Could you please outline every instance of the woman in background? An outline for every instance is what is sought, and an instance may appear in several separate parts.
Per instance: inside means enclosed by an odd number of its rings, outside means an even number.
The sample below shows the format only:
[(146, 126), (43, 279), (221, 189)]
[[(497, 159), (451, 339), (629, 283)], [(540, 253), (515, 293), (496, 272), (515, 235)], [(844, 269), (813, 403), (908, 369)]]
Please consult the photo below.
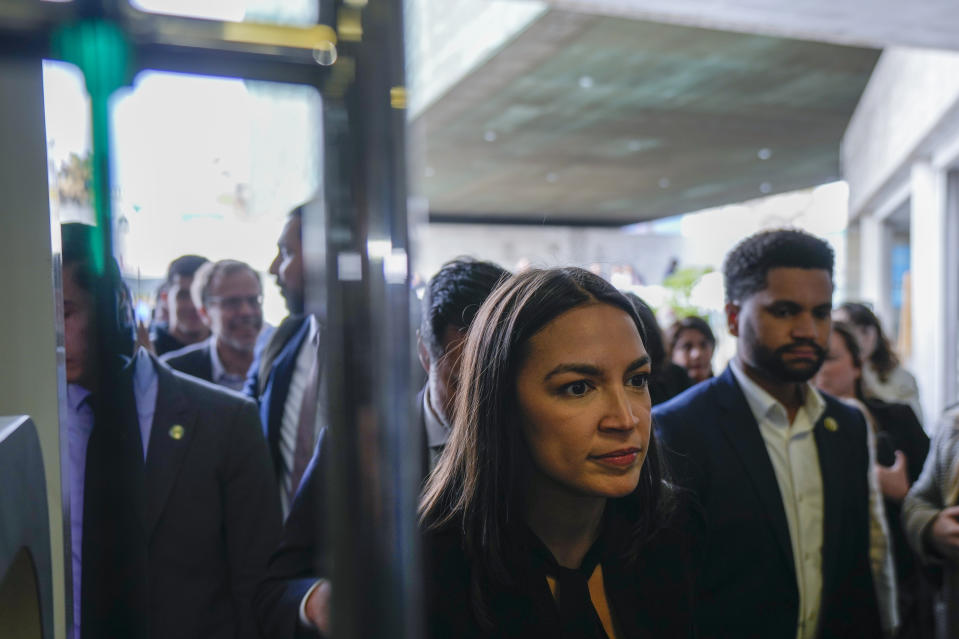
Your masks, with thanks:
[(697, 316), (689, 316), (674, 322), (666, 333), (671, 361), (684, 368), (694, 384), (713, 377), (711, 362), (716, 342), (715, 337), (708, 324), (705, 320)]
[(426, 592), (428, 637), (571, 637), (582, 638), (684, 637), (692, 635), (691, 582), (683, 535), (689, 525), (671, 525), (674, 500), (651, 427), (648, 381), (650, 369), (643, 326), (629, 302), (604, 280), (582, 269), (525, 270), (500, 286), (481, 307), (465, 342), (452, 438), (425, 488), (420, 507), (426, 557)]
[[(827, 357), (815, 379), (816, 386), (826, 392), (855, 403), (864, 414), (875, 436), (875, 458), (879, 489), (883, 496), (888, 535), (891, 539), (898, 595), (899, 639), (933, 636), (931, 590), (919, 568), (918, 560), (906, 541), (901, 520), (902, 501), (911, 485), (918, 478), (929, 450), (929, 440), (912, 409), (906, 404), (889, 403), (865, 396), (863, 384), (863, 367), (858, 340), (852, 327), (841, 322), (834, 322)], [(894, 601), (881, 602), (889, 606), (895, 605)]]
[(849, 324), (853, 330), (859, 345), (864, 365), (862, 369), (862, 382), (866, 396), (877, 398), (885, 402), (907, 404), (911, 407), (917, 417), (921, 417), (922, 413), (919, 397), (918, 385), (913, 375), (903, 368), (886, 335), (877, 316), (864, 304), (852, 302), (846, 302), (833, 312), (833, 319)]

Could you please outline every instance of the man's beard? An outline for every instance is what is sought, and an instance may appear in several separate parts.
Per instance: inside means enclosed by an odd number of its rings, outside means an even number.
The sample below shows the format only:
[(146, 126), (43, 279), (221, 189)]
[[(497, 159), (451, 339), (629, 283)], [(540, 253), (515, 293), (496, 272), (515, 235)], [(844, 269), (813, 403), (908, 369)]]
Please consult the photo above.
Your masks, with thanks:
[(291, 315), (297, 315), (305, 313), (305, 295), (301, 292), (295, 293), (285, 287), (281, 287), (281, 293), (283, 296), (288, 310)]
[[(761, 370), (765, 371), (771, 378), (786, 382), (806, 382), (816, 374), (824, 362), (826, 355), (826, 350), (812, 341), (803, 341), (789, 344), (771, 351), (763, 345), (757, 344), (753, 353), (754, 365)], [(790, 364), (785, 361), (784, 356), (787, 352), (796, 347), (805, 347), (812, 348), (816, 354), (815, 362), (802, 364), (796, 363)]]
[[(255, 348), (256, 342), (262, 329), (262, 319), (249, 321), (241, 320), (233, 322), (228, 328), (231, 330), (220, 334), (219, 339), (226, 344), (235, 350), (243, 352), (253, 352)], [(232, 337), (233, 333), (242, 326), (246, 326), (254, 330), (255, 336), (250, 340), (245, 340)]]

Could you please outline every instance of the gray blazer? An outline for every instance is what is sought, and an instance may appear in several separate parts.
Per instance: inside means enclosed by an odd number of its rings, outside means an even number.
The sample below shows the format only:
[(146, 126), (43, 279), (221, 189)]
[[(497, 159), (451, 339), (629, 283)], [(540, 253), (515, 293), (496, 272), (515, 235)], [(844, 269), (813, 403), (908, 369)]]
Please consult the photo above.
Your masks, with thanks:
[(944, 637), (959, 637), (959, 565), (944, 561), (923, 542), (923, 534), (943, 508), (956, 504), (955, 499), (947, 503), (957, 480), (956, 474), (959, 469), (959, 405), (946, 412), (940, 420), (921, 474), (905, 499), (903, 507), (903, 521), (908, 541), (925, 563), (943, 564), (943, 598), (946, 604)]

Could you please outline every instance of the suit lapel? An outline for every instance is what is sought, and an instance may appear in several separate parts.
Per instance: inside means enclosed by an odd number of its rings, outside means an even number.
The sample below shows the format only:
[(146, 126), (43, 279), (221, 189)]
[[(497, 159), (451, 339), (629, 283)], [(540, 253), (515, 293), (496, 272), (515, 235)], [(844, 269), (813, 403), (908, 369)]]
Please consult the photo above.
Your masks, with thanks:
[[(838, 560), (835, 554), (841, 546), (841, 540), (836, 537), (841, 533), (842, 509), (845, 488), (843, 458), (838, 439), (840, 433), (835, 426), (839, 423), (834, 415), (830, 415), (830, 409), (827, 402), (827, 408), (814, 427), (814, 435), (818, 453), (824, 504), (823, 523), (822, 578), (824, 587), (832, 582), (832, 572)], [(831, 421), (832, 429), (826, 427), (827, 420)]]
[(740, 457), (743, 467), (748, 475), (766, 514), (766, 519), (772, 527), (790, 573), (795, 574), (791, 540), (782, 497), (774, 469), (756, 420), (729, 366), (717, 381), (713, 389), (717, 395), (723, 414), (720, 419), (720, 423), (727, 438)]
[(145, 488), (146, 492), (145, 527), (149, 539), (158, 522), (196, 430), (198, 420), (196, 410), (189, 405), (180, 386), (180, 382), (167, 367), (155, 364), (158, 377), (158, 393), (147, 456)]
[(301, 322), (298, 330), (294, 333), (290, 337), (274, 360), (272, 368), (268, 370), (269, 379), (267, 385), (269, 389), (269, 411), (264, 425), (267, 429), (266, 435), (272, 450), (276, 450), (285, 403), (300, 347), (309, 333), (309, 321)]
[(261, 396), (265, 390), (272, 367), (277, 357), (284, 348), (291, 337), (302, 328), (306, 315), (290, 315), (284, 319), (276, 329), (263, 351), (258, 372), (258, 382), (257, 397)]
[(213, 351), (216, 347), (216, 341), (215, 339), (210, 339), (206, 351), (206, 356), (203, 361), (203, 369), (200, 378), (201, 379), (209, 380), (211, 383), (215, 383), (213, 377)]

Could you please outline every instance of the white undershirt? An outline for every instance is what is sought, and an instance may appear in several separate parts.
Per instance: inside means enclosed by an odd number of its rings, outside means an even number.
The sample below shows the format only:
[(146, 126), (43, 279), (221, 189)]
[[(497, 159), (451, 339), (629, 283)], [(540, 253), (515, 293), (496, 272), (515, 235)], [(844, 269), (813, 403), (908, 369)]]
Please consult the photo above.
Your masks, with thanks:
[(805, 384), (805, 401), (790, 425), (785, 407), (744, 373), (735, 360), (731, 364), (732, 371), (757, 422), (776, 476), (789, 530), (799, 595), (799, 615), (796, 639), (814, 639), (817, 635), (822, 589), (822, 554), (824, 511), (823, 485), (813, 427), (825, 411), (825, 401), (809, 383)]
[(299, 424), (299, 415), (306, 387), (309, 381), (316, 350), (310, 346), (317, 340), (318, 325), (314, 317), (310, 314), (308, 334), (299, 350), (284, 406), (279, 437), (279, 448), (282, 464), (279, 477), (281, 502), (284, 520), (288, 515), (291, 507), (290, 490), (295, 452), (297, 431)]

